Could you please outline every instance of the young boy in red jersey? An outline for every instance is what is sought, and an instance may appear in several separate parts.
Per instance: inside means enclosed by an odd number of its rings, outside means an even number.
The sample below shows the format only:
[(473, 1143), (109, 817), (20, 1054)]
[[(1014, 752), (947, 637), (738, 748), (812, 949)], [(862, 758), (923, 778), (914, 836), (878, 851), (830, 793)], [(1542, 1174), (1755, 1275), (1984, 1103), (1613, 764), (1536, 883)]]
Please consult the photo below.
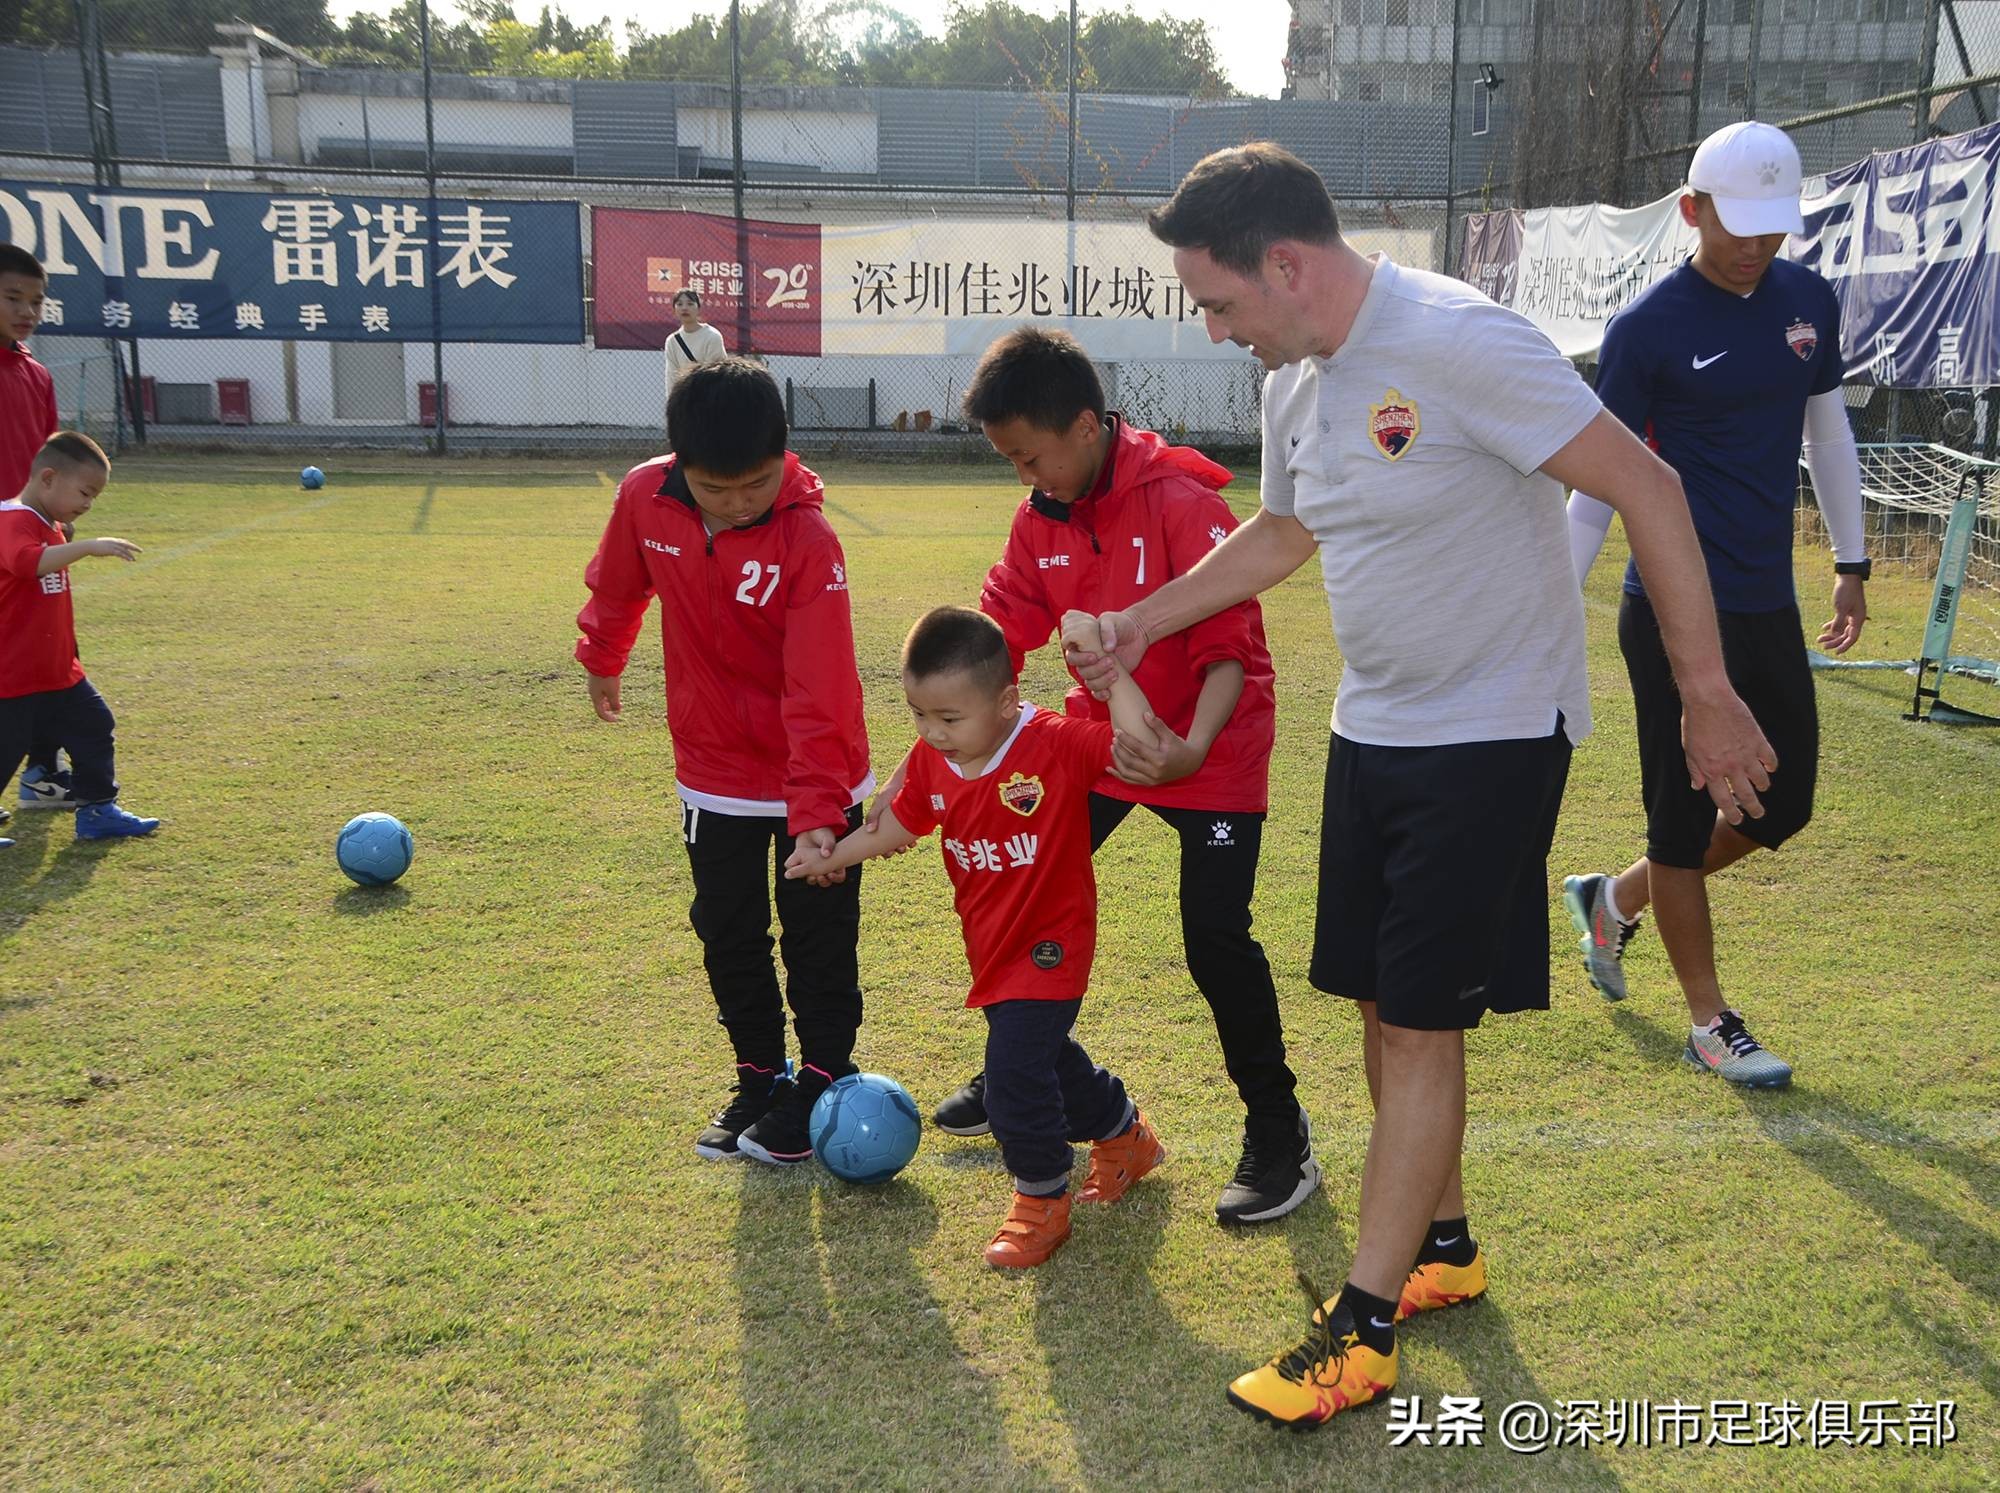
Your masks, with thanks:
[(117, 805), (113, 713), (86, 677), (78, 657), (67, 566), (87, 555), (135, 559), (139, 547), (119, 537), (66, 542), (64, 530), (88, 511), (109, 478), (109, 459), (89, 436), (64, 431), (48, 439), (32, 462), (32, 475), (15, 500), (0, 504), (0, 664), (0, 787), (10, 780), (35, 740), (50, 739), (70, 752), (78, 804), (75, 835), (81, 841), (151, 834), (160, 820), (133, 815)]
[[(59, 418), (52, 376), (24, 345), (41, 321), (46, 289), (46, 272), (34, 255), (14, 244), (0, 244), (0, 501), (19, 495), (33, 473), (32, 462), (46, 440), (58, 430)], [(75, 807), (70, 773), (58, 771), (56, 745), (43, 733), (30, 746), (19, 795), (23, 807), (65, 809)], [(0, 806), (0, 825), (10, 818), (7, 809)], [(73, 538), (73, 526), (64, 525), (64, 539)]]
[(588, 673), (591, 704), (607, 723), (620, 719), (620, 680), (651, 597), (660, 599), (667, 702), (684, 841), (695, 890), (690, 917), (737, 1065), (734, 1097), (695, 1141), (697, 1155), (793, 1164), (811, 1157), (806, 1121), (812, 1104), (832, 1080), (847, 1073), (863, 1007), (858, 978), (859, 874), (819, 890), (777, 878), (776, 905), (801, 1067), (791, 1075), (770, 930), (773, 870), (794, 853), (823, 858), (860, 819), (860, 803), (873, 790), (843, 551), (823, 513), (822, 482), (789, 451), (783, 398), (768, 371), (741, 358), (725, 358), (683, 372), (667, 404), (671, 454), (643, 463), (626, 475), (585, 580), (592, 597), (580, 615), (576, 657)]
[[(1166, 1159), (1163, 1147), (1116, 1077), (1095, 1065), (1071, 1034), (1094, 958), (1097, 904), (1090, 852), (1089, 790), (1113, 759), (1114, 724), (1043, 711), (1020, 699), (1006, 641), (996, 623), (969, 608), (942, 607), (920, 619), (903, 645), (903, 684), (920, 736), (906, 759), (902, 786), (879, 820), (845, 837), (827, 858), (801, 850), (786, 864), (787, 877), (814, 876), (904, 849), (941, 827), (945, 864), (962, 924), (972, 982), (966, 1003), (987, 1018), (985, 1106), (1016, 1190), (1012, 1208), (984, 1255), (996, 1267), (1028, 1267), (1044, 1263), (1070, 1236), (1071, 1140), (1093, 1142), (1083, 1201), (1110, 1203)], [(1148, 735), (1146, 700), (1135, 684), (1121, 678), (1111, 697), (1119, 732)], [(1083, 646), (1095, 646), (1096, 621), (1079, 613)]]
[[(1241, 1158), (1215, 1205), (1219, 1223), (1255, 1225), (1300, 1207), (1318, 1184), (1319, 1170), (1287, 1060), (1277, 996), (1268, 960), (1250, 929), (1275, 725), (1274, 676), (1256, 602), (1234, 606), (1170, 641), (1172, 651), (1144, 658), (1137, 679), (1155, 711), (1159, 746), (1125, 745), (1089, 795), (1093, 851), (1143, 804), (1180, 839), (1178, 902), (1187, 968), (1211, 1009), (1224, 1061), (1246, 1111)], [(1015, 515), (1003, 554), (986, 577), (977, 605), (1003, 629), (1014, 664), (1049, 641), (1060, 617), (1073, 608), (1094, 613), (1131, 605), (1194, 566), (1238, 526), (1220, 491), (1232, 474), (1192, 449), (1176, 447), (1109, 412), (1097, 370), (1077, 340), (1062, 331), (1026, 326), (1001, 336), (985, 352), (968, 387), (963, 408), (1030, 490)], [(954, 1135), (986, 1133), (981, 1079), (976, 1077), (938, 1107), (934, 1123)], [(1103, 720), (1107, 709), (1078, 684), (1064, 703), (1069, 715)]]

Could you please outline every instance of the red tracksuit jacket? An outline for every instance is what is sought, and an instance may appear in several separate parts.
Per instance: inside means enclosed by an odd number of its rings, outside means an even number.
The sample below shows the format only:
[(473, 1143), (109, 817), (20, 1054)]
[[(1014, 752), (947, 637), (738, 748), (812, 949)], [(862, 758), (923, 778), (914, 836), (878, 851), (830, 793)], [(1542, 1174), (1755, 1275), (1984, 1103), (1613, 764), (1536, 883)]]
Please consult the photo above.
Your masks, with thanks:
[(873, 791), (843, 552), (823, 512), (821, 479), (787, 452), (782, 486), (772, 509), (756, 523), (710, 536), (671, 455), (642, 464), (626, 475), (585, 581), (593, 596), (580, 615), (576, 658), (592, 675), (622, 675), (651, 597), (660, 598), (668, 719), (674, 747), (677, 789), (684, 800), (726, 813), (785, 815), (790, 834), (843, 825), (845, 810)]
[[(1127, 607), (1193, 567), (1238, 525), (1219, 493), (1232, 474), (1192, 449), (1172, 446), (1155, 433), (1135, 429), (1114, 416), (1112, 448), (1093, 494), (1067, 506), (1033, 491), (1017, 511), (1003, 555), (984, 581), (979, 608), (1003, 627), (1017, 672), (1024, 656), (1047, 643), (1069, 608), (1098, 613)], [(1187, 735), (1208, 664), (1228, 659), (1243, 664), (1244, 692), (1198, 773), (1152, 789), (1128, 784), (1106, 773), (1093, 790), (1113, 798), (1163, 807), (1260, 812), (1267, 809), (1269, 760), (1275, 736), (1275, 681), (1257, 602), (1248, 601), (1150, 646), (1135, 675), (1157, 716), (1178, 734)], [(1067, 714), (1108, 721), (1109, 707), (1078, 684), (1065, 699)]]

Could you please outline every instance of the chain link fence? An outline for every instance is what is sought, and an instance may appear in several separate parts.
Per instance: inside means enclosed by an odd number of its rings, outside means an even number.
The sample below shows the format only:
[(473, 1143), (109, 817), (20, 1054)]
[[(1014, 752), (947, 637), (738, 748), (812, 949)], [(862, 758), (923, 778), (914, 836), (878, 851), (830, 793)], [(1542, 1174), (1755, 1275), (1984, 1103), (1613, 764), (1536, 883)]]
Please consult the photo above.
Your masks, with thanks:
[[(1462, 242), (1466, 212), (1593, 203), (1633, 208), (1682, 187), (1695, 148), (1708, 134), (1738, 120), (1758, 118), (1787, 129), (1809, 175), (2000, 119), (2000, 5), (1988, 0), (1443, 0), (1456, 19), (1457, 63), (1451, 66), (1458, 147), (1450, 171), (1454, 244)], [(1851, 383), (1847, 393), (1858, 438), (1864, 442), (1931, 441), (1988, 454), (2000, 421), (1980, 413), (1996, 403), (1993, 389), (1889, 390)], [(1386, 79), (1405, 79), (1413, 64), (1382, 65)], [(1377, 0), (1333, 0), (1342, 9), (1373, 10)]]
[[(744, 11), (738, 79), (730, 79), (726, 18), (703, 53), (630, 33), (618, 49), (596, 28), (577, 34), (580, 76), (546, 76), (549, 53), (508, 53), (504, 27), (432, 15), (430, 59), (350, 26), (334, 44), (224, 21), (203, 52), (158, 42), (160, 13), (139, 5), (34, 3), (40, 32), (1, 32), (0, 149), (0, 236), (90, 246), (108, 230), (27, 195), (58, 184), (129, 193), (263, 193), (274, 203), (263, 223), (280, 266), (380, 286), (397, 268), (438, 281), (449, 217), (479, 206), (510, 235), (494, 276), (559, 249), (572, 227), (580, 247), (580, 336), (534, 343), (452, 336), (448, 303), (436, 339), (400, 340), (384, 296), (257, 304), (238, 286), (161, 335), (120, 336), (119, 300), (64, 306), (35, 349), (55, 369), (64, 418), (124, 443), (546, 450), (643, 455), (661, 446), (671, 309), (660, 295), (642, 316), (627, 305), (635, 263), (698, 293), (726, 344), (769, 365), (806, 440), (886, 453), (967, 446), (958, 404), (980, 348), (1003, 324), (1066, 315), (1101, 362), (1112, 403), (1138, 423), (1215, 445), (1255, 441), (1262, 374), (1240, 349), (1210, 347), (1142, 218), (1210, 150), (1251, 140), (1278, 139), (1323, 172), (1350, 234), (1422, 268), (1444, 265), (1447, 100), (1421, 96), (1252, 98), (1121, 63), (1088, 16), (1071, 47), (1067, 13), (1040, 0), (1021, 13), (1040, 30), (995, 35), (980, 53), (997, 69), (992, 88), (799, 81), (765, 32), (788, 12), (778, 3)], [(796, 229), (819, 232), (810, 293), (823, 299), (824, 329), (805, 336), (777, 311), (791, 287), (770, 258)], [(557, 233), (516, 208), (518, 203), (563, 204), (575, 217)], [(618, 213), (699, 214), (650, 228)], [(923, 306), (920, 330), (895, 319)]]

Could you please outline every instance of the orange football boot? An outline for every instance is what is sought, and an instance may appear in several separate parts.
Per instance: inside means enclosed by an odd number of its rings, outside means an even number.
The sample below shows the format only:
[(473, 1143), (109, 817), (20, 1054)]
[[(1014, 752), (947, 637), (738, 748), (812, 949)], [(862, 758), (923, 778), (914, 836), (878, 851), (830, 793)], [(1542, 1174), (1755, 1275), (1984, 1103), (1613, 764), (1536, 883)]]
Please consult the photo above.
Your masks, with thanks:
[(1142, 1112), (1135, 1111), (1135, 1119), (1129, 1128), (1114, 1138), (1094, 1142), (1091, 1149), (1087, 1177), (1080, 1194), (1081, 1200), (1088, 1203), (1109, 1203), (1117, 1201), (1130, 1186), (1164, 1163), (1167, 1154)]
[(988, 1264), (1004, 1268), (1024, 1268), (1037, 1266), (1047, 1261), (1070, 1237), (1071, 1198), (1067, 1193), (1054, 1196), (1032, 1196), (1016, 1192), (1008, 1214), (984, 1253)]

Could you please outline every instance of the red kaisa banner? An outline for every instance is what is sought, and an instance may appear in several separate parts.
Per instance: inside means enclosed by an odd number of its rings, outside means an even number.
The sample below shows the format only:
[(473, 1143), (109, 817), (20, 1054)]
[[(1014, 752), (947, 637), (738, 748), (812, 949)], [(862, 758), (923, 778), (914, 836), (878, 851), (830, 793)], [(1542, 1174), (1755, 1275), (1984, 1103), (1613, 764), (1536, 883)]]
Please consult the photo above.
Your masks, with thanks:
[(660, 350), (676, 323), (672, 310), (672, 297), (682, 289), (694, 289), (701, 295), (703, 320), (719, 328), (730, 351), (819, 356), (821, 352), (821, 253), (819, 224), (745, 220), (746, 240), (739, 243), (735, 219), (701, 213), (595, 208), (592, 214), (595, 275), (595, 338), (599, 348)]

